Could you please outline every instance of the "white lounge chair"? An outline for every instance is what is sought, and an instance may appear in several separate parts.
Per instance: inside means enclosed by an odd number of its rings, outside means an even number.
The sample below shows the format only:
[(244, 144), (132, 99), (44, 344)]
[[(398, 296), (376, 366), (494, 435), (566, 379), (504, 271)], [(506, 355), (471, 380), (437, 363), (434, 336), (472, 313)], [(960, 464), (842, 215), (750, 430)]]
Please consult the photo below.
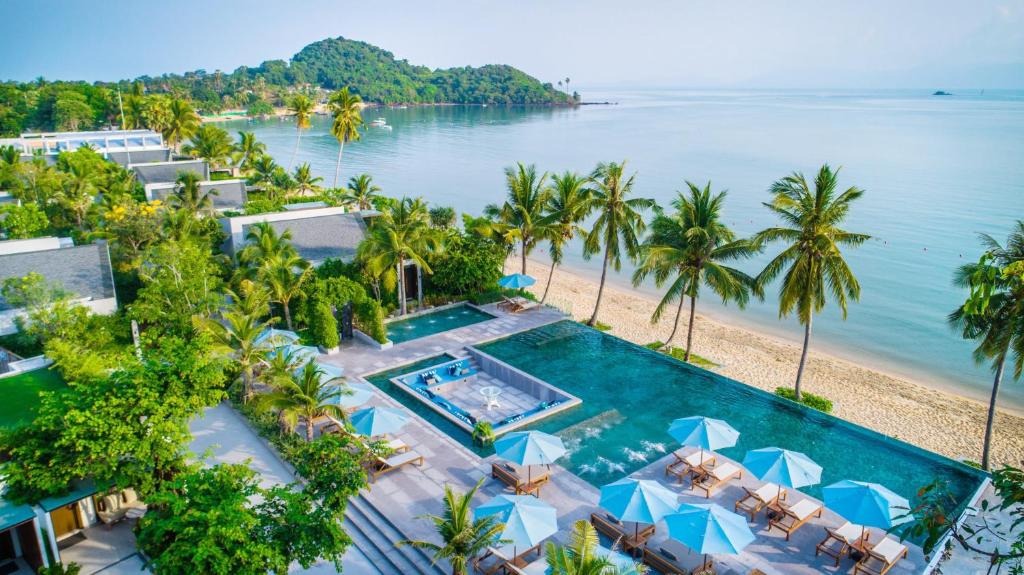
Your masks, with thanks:
[(772, 483), (765, 483), (756, 490), (752, 490), (746, 487), (742, 487), (746, 493), (744, 497), (737, 501), (734, 506), (736, 513), (741, 511), (750, 515), (750, 522), (754, 521), (757, 513), (769, 506), (774, 504), (781, 499), (785, 499), (787, 495), (787, 491), (776, 484)]
[(868, 540), (869, 533), (861, 526), (847, 522), (838, 528), (825, 527), (827, 534), (826, 538), (819, 543), (816, 547), (816, 556), (823, 553), (834, 558), (836, 567), (838, 567), (842, 556), (848, 554), (852, 548), (856, 546), (860, 543), (863, 535), (864, 542)]
[(375, 481), (375, 479), (381, 475), (397, 470), (409, 464), (422, 465), (424, 461), (424, 457), (414, 451), (410, 450), (402, 453), (398, 453), (385, 458), (377, 456), (371, 464), (370, 472), (371, 481)]
[(699, 476), (691, 483), (691, 489), (697, 489), (704, 491), (706, 498), (710, 498), (714, 490), (718, 489), (733, 479), (742, 478), (742, 469), (736, 465), (730, 462), (726, 462), (711, 469), (700, 468), (701, 472)]
[(885, 537), (875, 545), (867, 549), (864, 558), (855, 566), (854, 574), (863, 573), (870, 575), (884, 575), (902, 559), (908, 555), (908, 547), (891, 538)]
[(696, 450), (686, 455), (681, 455), (679, 451), (673, 452), (674, 460), (665, 467), (665, 476), (675, 476), (680, 483), (687, 477), (701, 472), (701, 468), (708, 468), (714, 465), (715, 461), (715, 456), (712, 451)]
[(812, 517), (821, 517), (823, 510), (823, 505), (810, 499), (804, 499), (791, 506), (779, 502), (777, 509), (781, 513), (774, 518), (769, 519), (769, 530), (773, 527), (780, 529), (786, 533), (786, 540), (788, 541), (793, 532), (797, 530)]

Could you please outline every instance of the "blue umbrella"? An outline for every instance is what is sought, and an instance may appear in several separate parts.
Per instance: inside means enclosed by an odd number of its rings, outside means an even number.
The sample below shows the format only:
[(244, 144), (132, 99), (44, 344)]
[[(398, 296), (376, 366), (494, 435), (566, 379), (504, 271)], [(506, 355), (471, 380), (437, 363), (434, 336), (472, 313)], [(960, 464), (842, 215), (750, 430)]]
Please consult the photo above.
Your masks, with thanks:
[(298, 342), (300, 338), (294, 331), (286, 330), (280, 330), (272, 328), (266, 328), (256, 339), (254, 343), (257, 345), (265, 345), (271, 347), (280, 347)]
[(712, 451), (728, 447), (734, 446), (740, 433), (723, 420), (699, 416), (675, 419), (668, 428), (668, 433), (682, 445), (701, 448), (701, 461), (705, 450)]
[[(675, 511), (678, 503), (677, 494), (658, 483), (650, 480), (638, 480), (630, 478), (625, 478), (601, 487), (599, 505), (622, 521), (631, 521), (637, 523), (655, 524), (666, 515)], [(638, 525), (634, 531), (638, 532)]]
[(272, 357), (285, 356), (290, 356), (292, 360), (300, 367), (316, 359), (319, 354), (319, 350), (315, 347), (295, 344), (289, 344), (277, 348), (270, 354)]
[(516, 273), (502, 277), (498, 282), (499, 286), (510, 289), (519, 289), (532, 286), (536, 281), (535, 279), (528, 275)]
[(549, 465), (565, 454), (566, 450), (562, 441), (559, 437), (537, 431), (529, 431), (525, 432), (512, 432), (507, 434), (493, 444), (498, 457), (524, 465), (530, 466), (536, 464)]
[(802, 453), (774, 447), (770, 447), (749, 451), (743, 461), (743, 465), (754, 475), (764, 481), (779, 484), (779, 498), (783, 487), (797, 488), (816, 484), (820, 482), (822, 467)]
[(375, 406), (357, 411), (351, 415), (350, 422), (356, 433), (370, 437), (395, 432), (402, 428), (409, 419), (402, 411), (392, 408)]
[(372, 398), (375, 394), (374, 390), (370, 387), (362, 384), (350, 384), (352, 383), (340, 387), (351, 392), (338, 397), (338, 404), (346, 408), (352, 408), (360, 406), (364, 404)]
[(517, 548), (530, 549), (558, 531), (556, 510), (553, 506), (533, 496), (500, 494), (476, 509), (474, 513), (476, 519), (495, 515), (498, 521), (505, 524), (500, 539), (509, 540), (513, 549), (512, 558), (515, 558)]
[(880, 484), (849, 480), (843, 480), (827, 486), (823, 490), (826, 506), (853, 523), (862, 525), (862, 536), (868, 526), (888, 529), (912, 519), (908, 515), (910, 508), (909, 501)]
[(715, 504), (682, 504), (677, 513), (669, 514), (664, 518), (669, 530), (669, 536), (681, 542), (691, 549), (704, 555), (717, 553), (736, 554), (756, 539), (747, 524), (746, 518)]

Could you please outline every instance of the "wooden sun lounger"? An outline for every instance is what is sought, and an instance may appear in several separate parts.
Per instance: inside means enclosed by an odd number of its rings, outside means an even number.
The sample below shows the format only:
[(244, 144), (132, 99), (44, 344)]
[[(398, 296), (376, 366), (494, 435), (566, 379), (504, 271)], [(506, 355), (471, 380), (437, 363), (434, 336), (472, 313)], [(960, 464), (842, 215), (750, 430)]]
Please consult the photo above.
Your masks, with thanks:
[(780, 499), (785, 499), (787, 495), (787, 491), (782, 488), (780, 497), (780, 486), (773, 483), (765, 483), (756, 490), (752, 490), (746, 487), (742, 487), (746, 494), (743, 498), (735, 502), (734, 509), (737, 513), (742, 512), (750, 516), (750, 522), (754, 522), (757, 513), (769, 506), (773, 505)]
[(885, 537), (873, 546), (866, 549), (865, 557), (855, 565), (854, 575), (861, 573), (872, 575), (884, 575), (902, 559), (906, 558), (908, 554), (908, 547), (891, 538)]
[(804, 499), (791, 506), (779, 502), (778, 506), (773, 508), (777, 511), (777, 516), (769, 519), (769, 531), (774, 527), (779, 529), (786, 533), (786, 540), (788, 541), (791, 535), (812, 517), (821, 517), (823, 510), (823, 506), (809, 499)]
[(695, 477), (691, 484), (691, 489), (698, 489), (704, 492), (706, 498), (710, 498), (713, 492), (726, 484), (733, 479), (742, 478), (742, 469), (731, 462), (726, 462), (711, 469), (707, 469), (701, 468), (701, 474)]
[(662, 548), (657, 551), (652, 550), (649, 546), (644, 546), (642, 557), (642, 562), (663, 575), (689, 575), (689, 571), (677, 565), (678, 560), (675, 555)]
[(665, 476), (675, 476), (680, 484), (684, 478), (694, 476), (715, 465), (715, 457), (713, 453), (705, 451), (695, 451), (685, 456), (680, 455), (678, 451), (673, 453), (674, 460), (665, 467)]
[(824, 554), (835, 559), (835, 566), (839, 567), (842, 556), (847, 555), (852, 548), (862, 543), (861, 538), (863, 532), (863, 542), (868, 541), (869, 533), (859, 526), (847, 522), (839, 528), (825, 527), (826, 537), (816, 547), (816, 556)]
[(516, 495), (528, 494), (539, 497), (541, 487), (550, 480), (550, 472), (546, 471), (540, 473), (529, 477), (529, 481), (525, 478), (521, 477), (514, 468), (502, 463), (492, 463), (492, 469), (491, 476), (514, 490)]
[(414, 451), (409, 450), (402, 453), (395, 454), (385, 458), (377, 456), (371, 464), (370, 469), (370, 474), (371, 482), (376, 480), (376, 478), (387, 473), (400, 469), (406, 465), (413, 464), (419, 466), (424, 463), (424, 457)]
[(590, 521), (596, 531), (612, 540), (613, 544), (620, 542), (624, 551), (631, 554), (642, 548), (648, 539), (656, 533), (656, 525), (648, 525), (634, 534), (626, 530), (624, 525), (613, 517), (592, 513), (590, 517)]

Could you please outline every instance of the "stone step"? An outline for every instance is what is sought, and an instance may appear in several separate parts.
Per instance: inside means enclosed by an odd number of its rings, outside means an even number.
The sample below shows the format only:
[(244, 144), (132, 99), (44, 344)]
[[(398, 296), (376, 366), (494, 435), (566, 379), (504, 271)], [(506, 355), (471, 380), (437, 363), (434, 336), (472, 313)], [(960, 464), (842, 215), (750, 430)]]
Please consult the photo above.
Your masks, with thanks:
[(380, 529), (372, 518), (363, 513), (361, 509), (350, 500), (346, 513), (346, 522), (360, 532), (362, 539), (362, 544), (368, 548), (360, 547), (375, 566), (386, 575), (401, 573), (418, 574), (422, 573), (419, 567), (395, 546)]
[(409, 538), (399, 529), (368, 500), (362, 494), (350, 499), (349, 505), (354, 508), (361, 515), (369, 520), (382, 537), (378, 542), (382, 545), (390, 545), (392, 549), (402, 554), (403, 557), (419, 569), (418, 573), (437, 575), (445, 573), (439, 566), (431, 565), (432, 557), (422, 549), (410, 546), (395, 547), (395, 543)]
[(384, 554), (365, 531), (366, 527), (365, 522), (362, 518), (357, 518), (346, 509), (344, 526), (354, 545), (382, 575), (387, 575), (400, 572), (399, 568)]

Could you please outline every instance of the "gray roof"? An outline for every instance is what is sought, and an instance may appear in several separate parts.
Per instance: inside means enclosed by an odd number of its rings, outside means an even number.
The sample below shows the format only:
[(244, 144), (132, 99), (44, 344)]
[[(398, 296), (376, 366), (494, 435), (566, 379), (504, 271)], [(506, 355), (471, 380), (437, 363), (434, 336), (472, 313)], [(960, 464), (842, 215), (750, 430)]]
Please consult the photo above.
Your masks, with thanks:
[(107, 152), (107, 159), (122, 166), (133, 164), (159, 162), (167, 162), (171, 160), (171, 150), (166, 147), (161, 149), (139, 150), (129, 152), (125, 151)]
[[(359, 213), (348, 213), (270, 222), (271, 227), (279, 234), (290, 229), (292, 236), (292, 243), (301, 257), (311, 262), (318, 263), (330, 258), (337, 258), (348, 261), (354, 258), (358, 245), (365, 237), (365, 225)], [(251, 224), (243, 227), (243, 234), (247, 234)]]
[[(82, 298), (105, 299), (115, 296), (109, 253), (105, 241), (93, 244), (64, 248), (0, 255), (0, 283), (9, 278), (26, 276), (31, 272), (39, 273), (50, 282), (57, 284), (65, 290)], [(6, 303), (0, 294), (0, 309), (11, 309)]]
[(136, 172), (137, 179), (141, 184), (164, 183), (175, 182), (181, 172), (192, 172), (196, 174), (203, 180), (209, 180), (209, 168), (204, 160), (190, 160), (177, 162), (165, 162), (145, 164), (133, 164), (129, 166)]
[[(220, 210), (233, 209), (242, 209), (247, 199), (245, 180), (228, 180), (224, 181), (204, 181), (199, 183), (201, 193), (205, 194), (215, 189), (217, 194), (211, 195), (214, 209)], [(152, 188), (152, 194), (153, 199), (165, 200), (174, 194), (174, 186)]]

